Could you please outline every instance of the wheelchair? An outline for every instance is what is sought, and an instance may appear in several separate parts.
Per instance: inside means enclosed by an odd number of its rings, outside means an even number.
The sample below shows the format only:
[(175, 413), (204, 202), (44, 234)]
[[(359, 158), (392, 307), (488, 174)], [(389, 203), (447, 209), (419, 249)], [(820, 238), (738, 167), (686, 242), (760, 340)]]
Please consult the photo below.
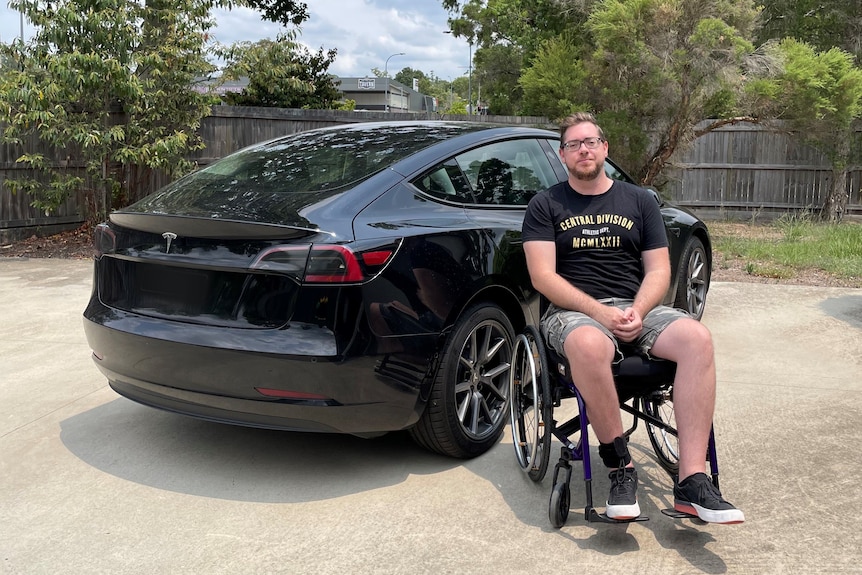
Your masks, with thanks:
[[(509, 382), (511, 429), (517, 463), (533, 482), (542, 482), (549, 465), (552, 439), (556, 438), (562, 445), (560, 458), (553, 471), (553, 484), (549, 502), (549, 519), (556, 529), (567, 523), (571, 500), (572, 461), (582, 461), (586, 500), (584, 519), (589, 522), (620, 523), (649, 520), (644, 516), (626, 520), (612, 519), (597, 511), (593, 505), (588, 419), (583, 399), (568, 374), (568, 361), (546, 345), (537, 327), (529, 325), (516, 338), (513, 348)], [(613, 374), (620, 402), (620, 409), (632, 416), (631, 426), (623, 433), (627, 442), (642, 421), (659, 465), (673, 478), (679, 473), (679, 447), (673, 408), (673, 381), (677, 365), (673, 362), (645, 357), (622, 345), (625, 358), (613, 366)], [(714, 486), (719, 487), (714, 431), (711, 427), (706, 457)], [(564, 399), (576, 399), (578, 414), (564, 422), (555, 421), (553, 408), (560, 407)], [(671, 508), (662, 510), (663, 514), (676, 518), (699, 519)]]

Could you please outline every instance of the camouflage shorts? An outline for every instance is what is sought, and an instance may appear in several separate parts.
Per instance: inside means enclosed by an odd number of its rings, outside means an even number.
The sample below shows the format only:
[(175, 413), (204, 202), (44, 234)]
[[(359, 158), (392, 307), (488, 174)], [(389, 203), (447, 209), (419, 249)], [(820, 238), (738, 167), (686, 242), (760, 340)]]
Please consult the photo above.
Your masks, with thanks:
[[(615, 344), (617, 355), (617, 362), (623, 358), (619, 342), (608, 329), (592, 318), (582, 313), (561, 308), (551, 304), (544, 316), (541, 323), (541, 330), (546, 342), (559, 354), (564, 357), (564, 344), (565, 340), (573, 330), (579, 327), (590, 325), (599, 329), (607, 335)], [(633, 347), (642, 353), (648, 356), (651, 349), (660, 333), (677, 319), (691, 317), (688, 313), (683, 310), (664, 306), (657, 306), (648, 313), (643, 319), (643, 330), (637, 339), (624, 345)], [(630, 308), (634, 300), (613, 298), (599, 301), (606, 305), (612, 305), (621, 309)]]

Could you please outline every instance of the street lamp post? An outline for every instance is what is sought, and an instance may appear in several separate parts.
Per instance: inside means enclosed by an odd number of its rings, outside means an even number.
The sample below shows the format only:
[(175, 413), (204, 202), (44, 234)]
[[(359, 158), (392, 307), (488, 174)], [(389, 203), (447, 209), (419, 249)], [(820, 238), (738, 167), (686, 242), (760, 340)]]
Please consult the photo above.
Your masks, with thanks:
[(468, 73), (468, 114), (473, 116), (472, 97), (472, 38), (468, 39), (469, 45), (469, 50)]
[[(473, 40), (472, 35), (468, 40), (469, 49), (468, 72), (468, 103), (467, 101), (468, 114), (472, 115), (473, 110), (472, 107), (472, 46)], [(452, 30), (448, 30), (443, 32), (445, 34), (453, 34)]]
[(402, 56), (406, 54), (402, 52), (391, 55), (386, 59), (384, 69), (385, 85), (384, 108), (385, 112), (389, 112), (390, 107), (389, 104), (389, 90), (388, 63), (391, 58), (395, 56)]

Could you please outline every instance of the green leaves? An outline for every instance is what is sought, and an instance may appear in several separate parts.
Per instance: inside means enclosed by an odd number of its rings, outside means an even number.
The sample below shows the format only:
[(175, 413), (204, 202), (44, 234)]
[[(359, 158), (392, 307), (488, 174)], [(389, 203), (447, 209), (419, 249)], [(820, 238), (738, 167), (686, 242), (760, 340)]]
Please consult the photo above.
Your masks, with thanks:
[(237, 105), (300, 108), (306, 107), (324, 109), (337, 107), (340, 94), (333, 84), (328, 69), (335, 59), (336, 51), (332, 49), (325, 53), (322, 48), (315, 54), (296, 43), (293, 34), (281, 34), (276, 40), (265, 39), (254, 43), (244, 42), (220, 49), (219, 53), (226, 63), (222, 80), (235, 80), (245, 77), (250, 83), (239, 93), (229, 93), (224, 97), (229, 104)]
[[(4, 123), (3, 141), (16, 144), (22, 148), (21, 159), (36, 171), (19, 182), (6, 181), (11, 188), (31, 193), (34, 206), (49, 212), (61, 205), (77, 185), (85, 185), (98, 212), (89, 216), (100, 220), (111, 207), (136, 199), (147, 193), (152, 170), (159, 169), (173, 175), (190, 167), (184, 156), (201, 145), (195, 131), (208, 109), (206, 96), (193, 90), (194, 80), (214, 70), (206, 58), (205, 41), (212, 22), (208, 11), (221, 0), (148, 1), (144, 4), (119, 0), (64, 0), (60, 1), (16, 0), (11, 7), (22, 10), (38, 29), (31, 43), (0, 46), (4, 61), (15, 64), (4, 68), (0, 80), (0, 123)], [(36, 149), (50, 149), (42, 159), (32, 151)], [(73, 166), (61, 158), (80, 158)], [(140, 177), (126, 177), (133, 172)]]

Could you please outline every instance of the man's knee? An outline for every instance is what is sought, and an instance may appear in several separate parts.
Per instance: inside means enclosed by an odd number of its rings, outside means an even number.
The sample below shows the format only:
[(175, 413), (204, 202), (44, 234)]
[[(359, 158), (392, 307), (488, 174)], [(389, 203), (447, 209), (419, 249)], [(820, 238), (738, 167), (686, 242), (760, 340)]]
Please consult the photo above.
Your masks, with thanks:
[(595, 363), (609, 366), (613, 359), (615, 351), (615, 346), (608, 336), (599, 329), (591, 326), (582, 326), (574, 330), (566, 337), (565, 344), (566, 356), (570, 362), (580, 364), (590, 364)]
[(657, 338), (651, 350), (656, 356), (677, 361), (694, 356), (714, 355), (712, 335), (707, 327), (699, 321), (689, 318), (681, 318), (670, 324)]

